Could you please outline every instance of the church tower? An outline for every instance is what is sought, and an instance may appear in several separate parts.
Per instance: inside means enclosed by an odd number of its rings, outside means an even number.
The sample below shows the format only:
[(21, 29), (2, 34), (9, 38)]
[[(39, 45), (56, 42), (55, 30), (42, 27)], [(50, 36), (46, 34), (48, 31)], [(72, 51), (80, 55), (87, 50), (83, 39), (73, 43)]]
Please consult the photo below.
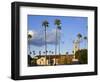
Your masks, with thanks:
[(74, 58), (75, 60), (75, 55), (76, 51), (80, 50), (79, 49), (79, 40), (75, 40), (74, 42), (73, 40), (73, 48)]

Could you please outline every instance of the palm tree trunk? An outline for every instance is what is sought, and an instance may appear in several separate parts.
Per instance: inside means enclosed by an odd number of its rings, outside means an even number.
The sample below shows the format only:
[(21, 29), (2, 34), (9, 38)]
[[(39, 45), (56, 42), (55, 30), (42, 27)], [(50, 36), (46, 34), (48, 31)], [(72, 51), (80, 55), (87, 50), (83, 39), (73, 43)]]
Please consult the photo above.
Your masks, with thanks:
[(58, 37), (57, 32), (57, 27), (56, 29), (56, 38), (55, 49), (55, 64), (56, 66), (56, 61), (57, 49), (57, 41), (58, 43), (57, 39), (57, 35)]
[(50, 64), (50, 54), (52, 53), (49, 53), (49, 66)]
[(60, 34), (60, 30), (59, 33), (59, 56), (60, 54), (60, 37), (61, 39)]
[(46, 37), (46, 26), (45, 28), (45, 65), (47, 65), (46, 61), (47, 59), (47, 48)]
[[(79, 45), (78, 43), (79, 51), (79, 56), (81, 59), (80, 50), (80, 37), (79, 39)], [(79, 61), (80, 61), (80, 60), (79, 59)]]
[(79, 51), (80, 49), (80, 37), (79, 39)]
[(84, 49), (87, 49), (87, 40), (85, 40), (84, 45), (85, 45)]
[(60, 29), (59, 31), (59, 43), (58, 50), (59, 48), (58, 52), (59, 51), (60, 60), (61, 62), (61, 58), (60, 49), (60, 38), (61, 40), (60, 33)]

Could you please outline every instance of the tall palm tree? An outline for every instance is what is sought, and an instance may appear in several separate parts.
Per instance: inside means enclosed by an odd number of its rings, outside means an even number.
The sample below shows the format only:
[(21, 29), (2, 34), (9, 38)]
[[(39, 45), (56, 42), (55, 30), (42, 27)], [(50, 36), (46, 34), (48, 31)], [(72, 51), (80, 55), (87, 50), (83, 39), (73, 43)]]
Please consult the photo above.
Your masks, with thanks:
[[(55, 20), (55, 25), (56, 25), (56, 44), (55, 44), (55, 55), (57, 55), (57, 44), (59, 44), (58, 49), (59, 49), (58, 51), (59, 51), (59, 55), (60, 55), (60, 30), (61, 30), (61, 21), (58, 19)], [(59, 31), (59, 41), (58, 41), (58, 31)], [(56, 61), (56, 58), (55, 58), (55, 61)], [(59, 43), (58, 43), (59, 42)], [(55, 64), (56, 64), (56, 63)]]
[[(46, 54), (45, 52), (45, 59), (47, 55), (47, 40), (45, 39), (47, 39), (46, 35), (47, 27), (49, 27), (49, 23), (46, 19), (45, 21), (43, 21), (42, 25), (44, 28), (44, 30), (45, 34), (44, 32), (45, 40), (45, 50)], [(46, 60), (45, 63), (46, 65)]]
[(79, 48), (80, 50), (80, 43), (82, 38), (82, 34), (78, 33), (77, 36), (78, 38)]
[[(86, 41), (87, 41), (87, 36), (84, 36), (83, 40), (84, 39)], [(84, 42), (86, 43), (88, 42)], [(85, 45), (86, 48), (86, 44)]]
[[(79, 46), (78, 47), (80, 51), (80, 45), (82, 37), (82, 34), (78, 33), (77, 35), (78, 39), (78, 44)], [(79, 52), (80, 58), (81, 56)]]
[(59, 55), (61, 54), (60, 51), (60, 44), (61, 34), (60, 29), (61, 31), (61, 26), (58, 27), (59, 38), (57, 39), (59, 39), (58, 43), (58, 47)]
[(32, 38), (32, 36), (29, 32), (28, 34), (28, 38), (29, 50), (29, 55), (31, 53), (30, 48), (30, 41)]

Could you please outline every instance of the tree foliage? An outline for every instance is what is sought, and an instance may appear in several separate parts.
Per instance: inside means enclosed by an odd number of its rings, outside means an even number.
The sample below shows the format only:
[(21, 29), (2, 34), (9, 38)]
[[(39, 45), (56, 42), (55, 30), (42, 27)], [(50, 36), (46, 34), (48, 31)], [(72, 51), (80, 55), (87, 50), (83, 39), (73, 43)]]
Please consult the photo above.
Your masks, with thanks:
[(75, 53), (75, 58), (78, 59), (81, 64), (87, 64), (88, 62), (88, 53), (87, 49), (83, 49), (78, 51)]

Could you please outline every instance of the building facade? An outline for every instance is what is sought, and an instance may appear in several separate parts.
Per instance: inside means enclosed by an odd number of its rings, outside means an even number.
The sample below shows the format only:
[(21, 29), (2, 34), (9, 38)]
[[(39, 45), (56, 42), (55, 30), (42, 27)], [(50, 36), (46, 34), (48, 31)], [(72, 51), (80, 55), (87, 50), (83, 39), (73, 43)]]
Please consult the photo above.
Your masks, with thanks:
[(75, 55), (46, 55), (48, 56), (43, 56), (39, 57), (36, 61), (37, 65), (43, 65), (41, 66), (48, 65), (59, 65), (72, 64), (72, 60), (74, 56)]

